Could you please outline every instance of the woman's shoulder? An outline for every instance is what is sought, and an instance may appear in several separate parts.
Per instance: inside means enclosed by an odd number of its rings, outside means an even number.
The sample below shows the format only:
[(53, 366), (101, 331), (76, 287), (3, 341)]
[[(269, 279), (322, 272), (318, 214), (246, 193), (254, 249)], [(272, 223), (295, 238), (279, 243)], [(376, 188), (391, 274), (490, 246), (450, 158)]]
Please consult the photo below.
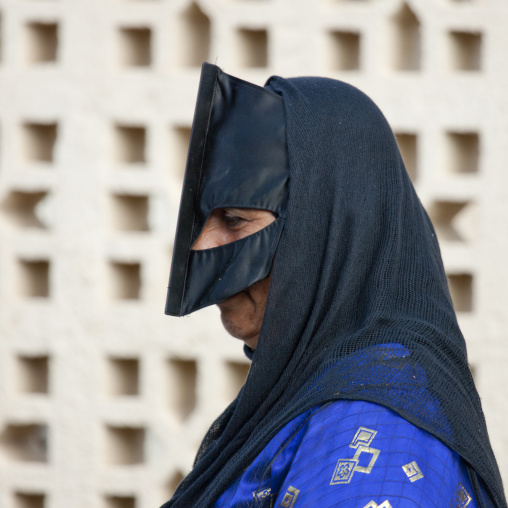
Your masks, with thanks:
[(364, 401), (337, 400), (309, 409), (291, 421), (275, 436), (244, 473), (221, 497), (217, 506), (284, 506), (288, 507), (309, 506), (329, 507), (336, 506), (365, 508), (384, 507), (425, 507), (446, 506), (471, 508), (476, 506), (465, 465), (458, 455), (429, 433), (415, 426), (391, 410), (379, 405)]
[[(325, 404), (313, 413), (305, 435), (302, 440), (281, 490), (291, 487), (298, 490), (298, 497), (304, 507), (317, 496), (322, 500), (320, 506), (355, 506), (362, 507), (429, 506), (475, 506), (472, 490), (464, 463), (457, 454), (428, 432), (415, 426), (391, 410), (379, 405), (363, 401), (340, 401)], [(342, 502), (337, 504), (338, 496)]]

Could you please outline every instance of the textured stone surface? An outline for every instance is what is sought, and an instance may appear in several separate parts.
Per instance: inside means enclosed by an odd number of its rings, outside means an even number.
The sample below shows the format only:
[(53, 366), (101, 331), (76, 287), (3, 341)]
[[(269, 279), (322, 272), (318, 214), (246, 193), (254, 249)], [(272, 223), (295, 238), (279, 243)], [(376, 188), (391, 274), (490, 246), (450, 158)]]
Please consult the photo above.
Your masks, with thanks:
[(508, 482), (508, 435), (506, 431), (508, 370), (508, 239), (506, 226), (508, 219), (508, 106), (506, 61), (508, 4), (505, 0), (200, 0), (0, 0), (0, 507), (90, 508), (153, 507), (167, 499), (190, 465), (204, 431), (239, 388), (244, 371), (241, 344), (224, 334), (216, 310), (207, 309), (187, 319), (162, 316), (184, 160), (202, 58), (215, 62), (228, 72), (261, 84), (271, 75), (325, 75), (351, 82), (369, 94), (383, 110), (397, 135), (420, 196), (436, 223), (446, 266), (494, 446), (504, 478)]

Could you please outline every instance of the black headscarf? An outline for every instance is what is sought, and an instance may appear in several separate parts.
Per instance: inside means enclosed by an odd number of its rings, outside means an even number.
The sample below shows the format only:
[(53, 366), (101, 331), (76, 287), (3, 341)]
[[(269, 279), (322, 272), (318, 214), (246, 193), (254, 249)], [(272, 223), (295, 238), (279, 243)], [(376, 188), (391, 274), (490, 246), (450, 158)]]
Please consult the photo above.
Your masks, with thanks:
[[(335, 399), (356, 399), (374, 402), (392, 409), (407, 420), (437, 437), (466, 461), (479, 506), (506, 507), (500, 475), (490, 444), (480, 402), (468, 366), (465, 344), (454, 313), (435, 233), (406, 173), (392, 131), (378, 108), (362, 93), (347, 84), (324, 78), (285, 79), (273, 76), (266, 86), (284, 98), (290, 173), (289, 204), (286, 222), (273, 264), (271, 285), (260, 337), (247, 381), (236, 399), (213, 424), (203, 442), (194, 468), (165, 507), (208, 507), (237, 478), (284, 425), (307, 408)], [(399, 343), (409, 352), (401, 355)]]

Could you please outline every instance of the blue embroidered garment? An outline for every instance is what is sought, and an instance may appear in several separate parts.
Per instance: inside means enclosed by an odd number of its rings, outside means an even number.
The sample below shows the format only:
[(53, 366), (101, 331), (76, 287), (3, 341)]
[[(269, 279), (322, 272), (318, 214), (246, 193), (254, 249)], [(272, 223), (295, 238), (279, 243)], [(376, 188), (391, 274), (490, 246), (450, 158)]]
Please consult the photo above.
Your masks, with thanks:
[(381, 508), (429, 507), (477, 508), (463, 459), (435, 437), (411, 424), (389, 409), (368, 402), (339, 400), (307, 410), (289, 423), (276, 435), (242, 475), (220, 497), (215, 506), (240, 508), (253, 507), (313, 507), (326, 508), (330, 507)]

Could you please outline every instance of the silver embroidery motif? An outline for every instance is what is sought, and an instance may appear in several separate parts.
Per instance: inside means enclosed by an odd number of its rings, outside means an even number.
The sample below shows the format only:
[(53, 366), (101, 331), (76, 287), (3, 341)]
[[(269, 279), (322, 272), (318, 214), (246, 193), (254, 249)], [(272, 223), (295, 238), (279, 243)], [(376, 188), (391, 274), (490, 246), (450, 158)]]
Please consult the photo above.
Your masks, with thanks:
[(456, 508), (463, 508), (469, 505), (472, 500), (471, 496), (469, 494), (461, 483), (459, 483), (458, 486), (456, 494)]
[(296, 502), (297, 497), (300, 492), (300, 490), (299, 490), (294, 487), (290, 486), (287, 491), (282, 501), (280, 506), (286, 508), (293, 508)]
[(392, 508), (392, 507), (388, 500), (386, 500), (381, 504), (378, 505), (375, 501), (371, 500), (367, 505), (366, 504), (364, 508)]
[(340, 459), (337, 463), (330, 485), (345, 483), (349, 483), (353, 475), (355, 468), (358, 464), (358, 460), (346, 459)]
[(356, 448), (360, 445), (369, 446), (377, 433), (378, 432), (364, 427), (360, 427), (356, 433), (352, 441), (349, 446), (352, 448)]
[(264, 489), (253, 492), (253, 497), (258, 501), (268, 498), (272, 496), (271, 489), (272, 488), (267, 488), (265, 489)]
[(401, 467), (411, 482), (414, 482), (424, 477), (423, 473), (422, 473), (417, 464), (416, 461), (407, 464)]
[[(332, 477), (330, 484), (332, 485), (349, 483), (356, 471), (369, 475), (381, 451), (369, 446), (378, 432), (364, 427), (360, 427), (353, 438), (350, 444), (350, 448), (356, 449), (356, 452), (352, 459), (339, 459)], [(372, 455), (368, 465), (363, 467), (359, 465), (361, 453), (368, 453)]]

